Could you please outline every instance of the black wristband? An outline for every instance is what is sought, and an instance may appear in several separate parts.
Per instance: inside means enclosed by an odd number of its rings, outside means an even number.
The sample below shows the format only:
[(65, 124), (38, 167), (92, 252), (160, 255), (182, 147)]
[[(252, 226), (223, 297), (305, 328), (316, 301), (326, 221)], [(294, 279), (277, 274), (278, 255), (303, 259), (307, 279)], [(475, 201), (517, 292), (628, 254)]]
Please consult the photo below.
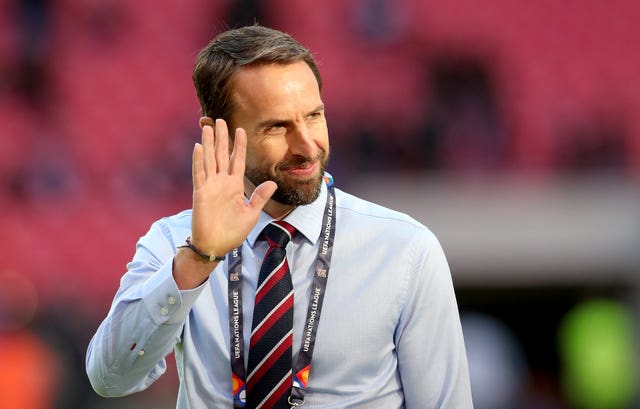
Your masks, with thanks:
[(209, 255), (205, 254), (196, 248), (191, 242), (190, 237), (186, 237), (186, 244), (178, 247), (179, 248), (188, 248), (204, 259), (211, 262), (216, 261), (222, 261), (226, 258), (224, 256), (222, 257), (213, 255)]

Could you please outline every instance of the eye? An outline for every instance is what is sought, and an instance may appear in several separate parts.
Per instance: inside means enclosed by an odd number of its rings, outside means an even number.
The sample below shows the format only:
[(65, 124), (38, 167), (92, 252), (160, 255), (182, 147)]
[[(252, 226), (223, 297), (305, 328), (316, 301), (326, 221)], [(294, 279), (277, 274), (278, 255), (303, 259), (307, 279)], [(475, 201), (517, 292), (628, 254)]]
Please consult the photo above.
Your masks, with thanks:
[(309, 114), (307, 117), (308, 120), (317, 120), (322, 118), (323, 116), (323, 112), (321, 111), (317, 111)]
[(276, 134), (280, 133), (284, 131), (287, 125), (286, 123), (282, 122), (277, 122), (265, 127), (264, 129), (264, 133), (267, 134)]

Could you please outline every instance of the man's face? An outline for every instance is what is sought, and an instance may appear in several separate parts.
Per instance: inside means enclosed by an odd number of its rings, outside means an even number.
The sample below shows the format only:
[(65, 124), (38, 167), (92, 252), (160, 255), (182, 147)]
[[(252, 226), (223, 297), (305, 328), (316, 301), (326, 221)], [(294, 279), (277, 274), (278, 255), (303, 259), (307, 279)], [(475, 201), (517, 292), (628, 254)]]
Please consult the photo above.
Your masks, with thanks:
[(283, 204), (298, 206), (310, 203), (316, 199), (319, 193), (323, 174), (328, 161), (329, 151), (328, 133), (323, 106), (317, 82), (311, 70), (304, 61), (287, 64), (270, 64), (243, 68), (234, 75), (231, 96), (233, 107), (231, 122), (232, 129), (243, 128), (247, 133), (247, 151), (245, 177), (254, 187), (267, 180), (274, 180), (279, 187), (271, 199)]

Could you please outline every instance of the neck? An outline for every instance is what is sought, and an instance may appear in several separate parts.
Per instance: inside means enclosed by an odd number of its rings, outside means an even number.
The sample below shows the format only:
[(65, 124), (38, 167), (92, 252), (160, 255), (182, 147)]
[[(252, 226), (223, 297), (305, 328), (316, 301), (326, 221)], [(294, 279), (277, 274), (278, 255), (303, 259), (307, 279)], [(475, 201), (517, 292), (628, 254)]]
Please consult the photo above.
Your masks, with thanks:
[[(282, 220), (294, 210), (297, 206), (284, 204), (275, 201), (271, 199), (265, 204), (263, 211), (276, 220)], [(255, 187), (246, 177), (244, 180), (244, 189), (246, 197), (250, 197), (255, 189), (256, 185)]]
[[(272, 211), (268, 209), (267, 208), (272, 201), (271, 201), (265, 206), (264, 211), (276, 220), (281, 220), (283, 219), (291, 213), (295, 208), (295, 206), (287, 206), (288, 210), (284, 208)], [(280, 206), (282, 206), (282, 205), (276, 202), (272, 202)]]

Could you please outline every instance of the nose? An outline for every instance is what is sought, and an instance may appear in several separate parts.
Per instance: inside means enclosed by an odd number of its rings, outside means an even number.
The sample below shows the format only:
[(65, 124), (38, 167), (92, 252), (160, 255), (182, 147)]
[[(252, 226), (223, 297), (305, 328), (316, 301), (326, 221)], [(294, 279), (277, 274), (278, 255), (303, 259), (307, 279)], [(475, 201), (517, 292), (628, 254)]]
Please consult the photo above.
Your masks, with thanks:
[(301, 156), (310, 159), (315, 158), (317, 155), (318, 147), (306, 123), (302, 123), (291, 127), (287, 135), (287, 141), (289, 152), (293, 155)]

